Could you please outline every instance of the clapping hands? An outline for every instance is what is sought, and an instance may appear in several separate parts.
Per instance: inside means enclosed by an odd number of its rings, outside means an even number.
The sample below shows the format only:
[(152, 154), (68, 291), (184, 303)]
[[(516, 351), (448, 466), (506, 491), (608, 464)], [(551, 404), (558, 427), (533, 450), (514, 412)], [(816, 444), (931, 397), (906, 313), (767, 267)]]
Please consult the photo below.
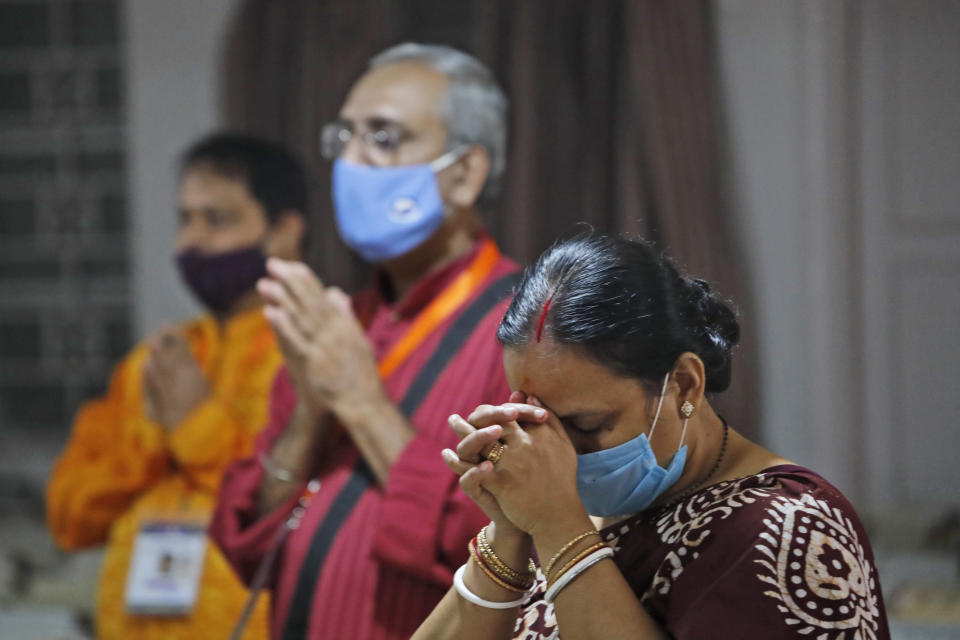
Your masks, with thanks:
[(266, 301), (265, 315), (276, 335), (285, 358), (290, 376), (299, 398), (318, 415), (345, 402), (358, 401), (380, 384), (372, 349), (360, 323), (353, 314), (349, 297), (338, 288), (325, 286), (305, 264), (272, 258), (267, 263), (268, 277), (258, 281), (257, 289)]
[(146, 417), (169, 429), (176, 427), (188, 414), (210, 395), (210, 385), (194, 356), (186, 339), (179, 331), (173, 328), (165, 328), (149, 341), (150, 352), (143, 369), (143, 394)]

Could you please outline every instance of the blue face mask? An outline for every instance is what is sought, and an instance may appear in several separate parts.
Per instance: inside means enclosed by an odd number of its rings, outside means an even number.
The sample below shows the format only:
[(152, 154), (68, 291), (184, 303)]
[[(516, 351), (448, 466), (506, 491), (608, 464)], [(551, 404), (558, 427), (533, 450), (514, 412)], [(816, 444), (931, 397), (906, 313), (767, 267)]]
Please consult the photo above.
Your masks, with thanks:
[(351, 163), (340, 158), (335, 161), (332, 176), (334, 206), (339, 233), (346, 244), (369, 262), (379, 262), (401, 256), (422, 244), (439, 228), (444, 218), (444, 204), (436, 182), (436, 173), (450, 166), (462, 157), (464, 149), (454, 149), (430, 163), (390, 167), (373, 167)]
[(589, 514), (603, 517), (636, 513), (644, 510), (676, 482), (682, 474), (686, 459), (687, 447), (683, 445), (686, 423), (680, 439), (680, 445), (666, 469), (659, 465), (649, 442), (654, 432), (661, 410), (670, 372), (667, 373), (649, 436), (642, 434), (614, 448), (578, 455), (577, 479), (579, 494)]

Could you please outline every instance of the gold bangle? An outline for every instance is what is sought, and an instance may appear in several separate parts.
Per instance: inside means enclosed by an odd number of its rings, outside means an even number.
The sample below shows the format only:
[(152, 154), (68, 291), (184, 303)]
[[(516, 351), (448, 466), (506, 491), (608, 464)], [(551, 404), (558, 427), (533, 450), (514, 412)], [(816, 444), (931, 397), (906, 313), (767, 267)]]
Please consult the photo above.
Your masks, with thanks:
[(515, 583), (501, 575), (497, 575), (496, 571), (491, 567), (487, 565), (476, 546), (475, 539), (472, 539), (469, 545), (471, 556), (484, 573), (495, 583), (503, 588), (516, 593), (524, 593), (528, 590), (530, 585)]
[(571, 547), (581, 540), (591, 535), (595, 534), (600, 535), (595, 529), (584, 532), (575, 537), (563, 546), (551, 559), (548, 563), (544, 572), (544, 577), (549, 576), (550, 573), (555, 564), (563, 554), (567, 552)]
[(512, 568), (503, 561), (496, 553), (491, 546), (487, 537), (487, 528), (485, 525), (476, 536), (476, 545), (479, 552), (490, 568), (506, 581), (519, 585), (524, 585), (528, 588), (533, 583), (535, 576), (535, 566), (531, 560), (528, 560), (528, 568), (526, 572), (521, 572)]
[(585, 558), (594, 552), (607, 546), (608, 546), (606, 542), (600, 541), (583, 550), (561, 568), (555, 578), (551, 579), (548, 578), (548, 587), (554, 584), (572, 567)]
[(529, 587), (522, 587), (515, 585), (509, 583), (498, 576), (489, 568), (485, 564), (479, 555), (472, 539), (468, 545), (471, 557), (484, 574), (493, 582), (498, 586), (506, 590), (516, 593), (526, 593)]
[(478, 534), (477, 539), (477, 548), (481, 556), (491, 569), (501, 577), (509, 582), (529, 586), (533, 581), (534, 574), (529, 572), (521, 573), (513, 569), (504, 563), (495, 553), (484, 536)]

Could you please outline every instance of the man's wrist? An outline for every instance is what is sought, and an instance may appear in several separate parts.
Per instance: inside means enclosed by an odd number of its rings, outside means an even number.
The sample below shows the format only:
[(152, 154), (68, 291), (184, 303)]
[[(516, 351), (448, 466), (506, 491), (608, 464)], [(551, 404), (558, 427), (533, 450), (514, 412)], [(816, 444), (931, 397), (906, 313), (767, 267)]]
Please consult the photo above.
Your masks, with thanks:
[(369, 392), (364, 397), (354, 396), (350, 399), (342, 398), (330, 407), (338, 421), (356, 445), (382, 486), (386, 486), (391, 470), (416, 435), (415, 431), (401, 411), (386, 394), (381, 385), (378, 390)]
[(372, 384), (366, 384), (353, 386), (347, 391), (330, 400), (330, 409), (348, 429), (352, 425), (362, 425), (375, 421), (380, 422), (383, 416), (393, 412), (400, 413), (378, 379)]
[(283, 483), (290, 484), (297, 484), (305, 481), (299, 474), (278, 465), (273, 461), (269, 452), (261, 451), (258, 455), (258, 459), (264, 471), (273, 478)]
[(310, 432), (318, 429), (323, 415), (323, 411), (308, 401), (301, 398), (298, 398), (289, 422), (289, 427), (299, 432)]

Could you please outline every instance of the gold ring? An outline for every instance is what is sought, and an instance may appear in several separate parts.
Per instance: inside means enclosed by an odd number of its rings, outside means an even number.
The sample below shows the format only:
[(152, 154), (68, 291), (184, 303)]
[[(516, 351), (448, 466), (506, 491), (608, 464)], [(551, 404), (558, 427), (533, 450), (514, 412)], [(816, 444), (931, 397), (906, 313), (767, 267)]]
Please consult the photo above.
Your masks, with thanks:
[(486, 456), (487, 460), (488, 460), (495, 465), (499, 462), (503, 454), (505, 448), (504, 444), (498, 441), (493, 446), (490, 451)]

